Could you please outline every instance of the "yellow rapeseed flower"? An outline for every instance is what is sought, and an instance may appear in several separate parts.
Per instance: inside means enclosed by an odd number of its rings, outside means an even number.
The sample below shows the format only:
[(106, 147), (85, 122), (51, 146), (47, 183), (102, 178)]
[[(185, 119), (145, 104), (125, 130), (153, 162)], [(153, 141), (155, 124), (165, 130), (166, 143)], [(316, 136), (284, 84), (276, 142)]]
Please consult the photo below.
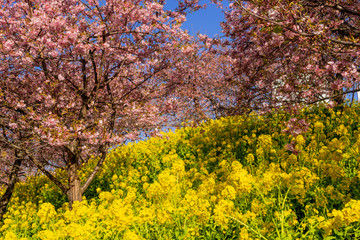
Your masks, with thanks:
[(42, 203), (40, 207), (38, 213), (37, 211), (37, 216), (38, 216), (40, 220), (40, 224), (44, 223), (48, 223), (50, 221), (54, 219), (54, 218), (57, 214), (54, 206), (50, 203)]
[(134, 232), (128, 229), (129, 230), (126, 230), (124, 234), (123, 239), (130, 240), (142, 240), (143, 238), (139, 236)]
[(18, 239), (16, 235), (11, 231), (10, 231), (6, 233), (4, 240), (17, 240)]

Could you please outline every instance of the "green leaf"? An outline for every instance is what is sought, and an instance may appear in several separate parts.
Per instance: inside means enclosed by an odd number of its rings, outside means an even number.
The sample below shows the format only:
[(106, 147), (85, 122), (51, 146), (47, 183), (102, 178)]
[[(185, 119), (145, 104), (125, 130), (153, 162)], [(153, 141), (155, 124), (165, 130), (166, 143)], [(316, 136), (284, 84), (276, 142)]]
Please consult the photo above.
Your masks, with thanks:
[(326, 236), (328, 237), (324, 238), (324, 240), (329, 240), (336, 239), (336, 237), (332, 236)]
[(274, 26), (273, 32), (276, 33), (283, 33), (283, 28), (280, 26), (276, 26), (275, 28)]

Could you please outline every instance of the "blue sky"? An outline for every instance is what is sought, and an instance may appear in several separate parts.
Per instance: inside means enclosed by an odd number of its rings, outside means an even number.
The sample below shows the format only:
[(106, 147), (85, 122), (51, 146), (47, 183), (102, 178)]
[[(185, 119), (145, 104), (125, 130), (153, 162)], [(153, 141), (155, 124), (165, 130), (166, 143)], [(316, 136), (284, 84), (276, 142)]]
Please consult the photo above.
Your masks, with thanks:
[[(207, 4), (207, 9), (201, 9), (195, 12), (188, 15), (187, 17), (187, 21), (183, 24), (182, 29), (189, 30), (190, 34), (194, 36), (197, 32), (208, 35), (209, 37), (213, 37), (218, 34), (221, 35), (221, 31), (220, 22), (224, 20), (224, 16), (220, 8), (213, 4), (208, 0), (200, 0), (201, 4)], [(165, 9), (174, 9), (177, 5), (178, 1), (176, 0), (165, 0)]]

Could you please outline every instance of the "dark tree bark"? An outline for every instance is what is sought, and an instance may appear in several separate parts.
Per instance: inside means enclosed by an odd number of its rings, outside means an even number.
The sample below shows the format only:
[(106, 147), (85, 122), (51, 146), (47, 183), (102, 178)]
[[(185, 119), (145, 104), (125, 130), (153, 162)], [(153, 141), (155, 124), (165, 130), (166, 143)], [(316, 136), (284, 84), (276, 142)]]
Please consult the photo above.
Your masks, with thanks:
[(0, 203), (0, 220), (1, 222), (6, 211), (8, 204), (9, 203), (12, 196), (15, 185), (18, 181), (18, 174), (20, 170), (21, 162), (22, 164), (23, 159), (17, 156), (12, 167), (12, 169), (9, 178), (9, 183), (5, 192), (3, 196), (1, 196)]

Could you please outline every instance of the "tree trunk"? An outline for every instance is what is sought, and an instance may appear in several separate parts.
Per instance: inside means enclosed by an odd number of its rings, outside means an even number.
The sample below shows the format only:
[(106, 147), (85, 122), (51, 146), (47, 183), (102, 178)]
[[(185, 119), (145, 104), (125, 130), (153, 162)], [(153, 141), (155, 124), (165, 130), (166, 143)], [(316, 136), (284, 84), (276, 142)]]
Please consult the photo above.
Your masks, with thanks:
[(69, 189), (68, 191), (69, 207), (71, 211), (72, 207), (72, 206), (75, 201), (77, 201), (81, 202), (82, 198), (81, 184), (80, 179), (77, 173), (78, 167), (77, 163), (73, 163), (69, 166), (68, 171)]
[[(342, 88), (338, 90), (334, 90), (333, 92), (334, 96), (333, 100), (337, 106), (342, 107), (345, 102), (345, 98), (344, 91)], [(341, 75), (337, 73), (335, 79), (336, 81), (336, 79), (340, 79), (341, 81), (342, 77)]]
[(7, 188), (3, 196), (1, 197), (0, 202), (0, 221), (2, 221), (4, 214), (5, 214), (8, 203), (9, 203), (12, 196), (15, 185), (18, 181), (18, 174), (20, 170), (21, 162), (22, 164), (22, 159), (20, 158), (16, 158), (12, 167), (12, 169), (9, 178), (9, 183)]
[(334, 95), (335, 97), (333, 99), (336, 105), (339, 106), (343, 105), (345, 103), (344, 98), (343, 91), (341, 88), (340, 90), (336, 90), (334, 91)]

